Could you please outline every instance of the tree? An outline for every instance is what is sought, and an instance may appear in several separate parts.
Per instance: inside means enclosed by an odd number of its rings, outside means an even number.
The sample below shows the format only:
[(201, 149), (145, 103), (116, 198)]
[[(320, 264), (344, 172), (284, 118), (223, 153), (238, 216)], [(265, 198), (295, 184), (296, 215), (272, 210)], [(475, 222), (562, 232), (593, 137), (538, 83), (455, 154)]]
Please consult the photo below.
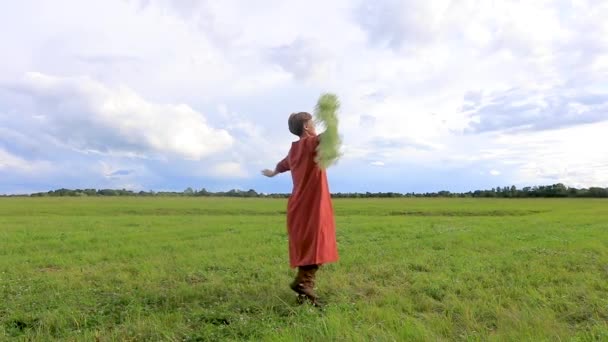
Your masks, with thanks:
[(256, 191), (252, 189), (248, 190), (245, 194), (245, 197), (257, 197), (258, 195)]
[(603, 198), (608, 197), (608, 187), (607, 189), (596, 187), (591, 187), (588, 192), (591, 197), (601, 197)]
[[(522, 197), (583, 197), (608, 198), (608, 188), (595, 187), (579, 189), (565, 186), (561, 183), (551, 185), (524, 187), (519, 191), (515, 186), (493, 188), (489, 190), (477, 190), (464, 193), (454, 193), (444, 190), (436, 192), (418, 193), (411, 192), (407, 193), (392, 192), (338, 193), (330, 194), (334, 198), (390, 198), (413, 197), (417, 198), (424, 197)], [(102, 189), (98, 190), (92, 189), (78, 189), (74, 190), (63, 188), (46, 192), (29, 194), (33, 197), (39, 197), (50, 196), (54, 197), (65, 196), (185, 196), (212, 196), (245, 197), (287, 198), (291, 195), (287, 193), (273, 193), (269, 194), (257, 193), (253, 188), (246, 191), (234, 189), (227, 192), (209, 192), (204, 188), (199, 191), (195, 191), (190, 187), (182, 192), (168, 191), (163, 192), (145, 191), (134, 192), (126, 189)]]
[(196, 192), (195, 195), (196, 196), (208, 196), (211, 194), (204, 188), (200, 189), (202, 190)]

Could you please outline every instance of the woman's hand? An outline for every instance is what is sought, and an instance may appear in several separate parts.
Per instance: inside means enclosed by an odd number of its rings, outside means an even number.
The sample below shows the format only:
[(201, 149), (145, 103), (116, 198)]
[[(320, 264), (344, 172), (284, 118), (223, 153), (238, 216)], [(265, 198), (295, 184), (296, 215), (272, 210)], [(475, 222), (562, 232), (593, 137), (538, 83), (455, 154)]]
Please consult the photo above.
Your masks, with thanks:
[(262, 170), (262, 174), (267, 177), (274, 177), (277, 173), (278, 172), (267, 169), (264, 169), (266, 170)]

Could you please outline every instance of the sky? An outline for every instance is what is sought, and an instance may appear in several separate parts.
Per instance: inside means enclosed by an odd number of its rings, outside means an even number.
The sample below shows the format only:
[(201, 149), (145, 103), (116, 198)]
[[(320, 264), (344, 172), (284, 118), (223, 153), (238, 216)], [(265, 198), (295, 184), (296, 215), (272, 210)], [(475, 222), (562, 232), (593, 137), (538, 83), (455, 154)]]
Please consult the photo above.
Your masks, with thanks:
[(317, 100), (324, 91), (337, 94), (341, 101), (339, 130), (343, 140), (341, 160), (327, 171), (331, 192), (389, 192), (464, 191), (514, 185), (518, 187), (560, 183), (575, 187), (608, 186), (608, 19), (608, 2), (591, 0), (554, 1), (424, 0), (245, 1), (171, 0), (39, 1), (21, 0), (4, 4), (0, 21), (0, 194), (30, 193), (61, 188), (109, 188), (158, 191), (254, 189), (260, 192), (290, 192), (292, 183), (288, 172), (271, 179), (261, 176), (260, 170), (274, 167), (297, 138), (287, 131), (288, 114), (301, 111), (313, 112)]

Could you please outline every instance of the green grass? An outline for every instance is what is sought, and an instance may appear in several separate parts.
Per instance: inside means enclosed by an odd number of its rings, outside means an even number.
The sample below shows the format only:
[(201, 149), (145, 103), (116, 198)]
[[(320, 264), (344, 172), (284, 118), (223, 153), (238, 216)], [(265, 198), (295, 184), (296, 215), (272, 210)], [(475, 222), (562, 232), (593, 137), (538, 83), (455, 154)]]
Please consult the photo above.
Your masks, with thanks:
[(480, 341), (608, 341), (608, 200), (371, 199), (367, 200), (334, 200), (341, 262), (323, 267), (319, 272), (318, 292), (328, 304), (323, 312), (308, 305), (298, 306), (288, 284), (294, 273), (288, 268), (284, 200), (258, 199), (157, 198), (0, 198), (0, 340), (150, 341), (263, 340), (294, 341), (443, 341), (461, 340)]

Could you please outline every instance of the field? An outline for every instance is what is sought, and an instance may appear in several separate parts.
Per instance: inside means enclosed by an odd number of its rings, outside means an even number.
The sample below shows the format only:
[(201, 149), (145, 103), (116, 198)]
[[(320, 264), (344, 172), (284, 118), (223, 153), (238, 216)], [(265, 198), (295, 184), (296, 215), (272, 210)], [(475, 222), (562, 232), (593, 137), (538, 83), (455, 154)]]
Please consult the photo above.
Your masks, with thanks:
[(0, 340), (165, 341), (247, 340), (312, 341), (450, 341), (454, 340), (489, 341), (608, 341), (608, 201), (603, 200), (351, 199), (334, 200), (341, 262), (320, 269), (317, 292), (327, 304), (323, 311), (308, 305), (298, 305), (288, 285), (295, 273), (288, 267), (285, 222), (286, 200), (205, 198), (0, 198)]

